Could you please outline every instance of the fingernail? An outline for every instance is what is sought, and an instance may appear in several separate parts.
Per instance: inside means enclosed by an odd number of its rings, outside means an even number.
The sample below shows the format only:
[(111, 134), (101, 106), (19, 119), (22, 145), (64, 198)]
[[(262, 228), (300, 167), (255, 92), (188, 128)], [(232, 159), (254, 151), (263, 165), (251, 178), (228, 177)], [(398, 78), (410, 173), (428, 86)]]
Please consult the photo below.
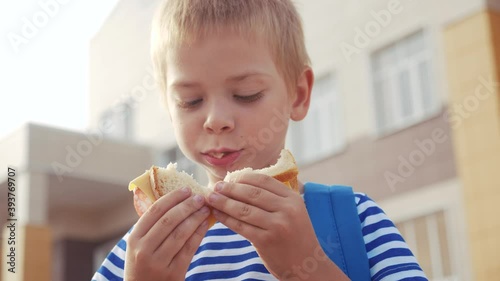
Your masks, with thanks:
[(194, 196), (193, 199), (199, 207), (202, 203), (203, 203), (204, 199), (203, 197), (197, 194), (197, 195)]
[(221, 191), (223, 188), (223, 182), (218, 182), (215, 187), (215, 189), (214, 187), (215, 191)]
[(189, 192), (190, 194), (190, 189), (188, 187), (184, 187), (180, 190), (183, 192), (188, 194)]
[(215, 193), (211, 193), (209, 197), (209, 200), (210, 202), (214, 202), (218, 200), (220, 196)]

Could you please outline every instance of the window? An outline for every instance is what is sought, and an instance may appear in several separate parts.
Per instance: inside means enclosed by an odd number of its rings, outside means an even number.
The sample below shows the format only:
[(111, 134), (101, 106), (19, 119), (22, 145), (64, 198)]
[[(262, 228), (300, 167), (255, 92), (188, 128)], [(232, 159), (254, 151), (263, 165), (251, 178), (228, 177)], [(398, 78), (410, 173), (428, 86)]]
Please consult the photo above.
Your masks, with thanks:
[(416, 257), (419, 263), (429, 279), (436, 281), (445, 281), (458, 280), (453, 273), (448, 235), (445, 212), (441, 210), (428, 215), (422, 216), (396, 224), (397, 227), (405, 239), (410, 248)]
[(307, 164), (328, 156), (340, 150), (344, 145), (344, 134), (342, 126), (342, 114), (340, 100), (336, 88), (336, 81), (332, 73), (321, 78), (317, 79), (313, 88), (309, 111), (305, 119), (299, 122), (292, 122), (288, 132), (287, 139), (288, 146), (293, 152), (296, 159), (299, 164)]
[(433, 82), (431, 78), (430, 53), (426, 45), (424, 31), (419, 31), (393, 44), (373, 53), (371, 60), (372, 64), (373, 87), (376, 124), (377, 132), (380, 134), (389, 133), (395, 130), (406, 127), (421, 121), (427, 117), (436, 113), (439, 109), (439, 105), (438, 100), (433, 91)]
[(133, 136), (133, 117), (132, 102), (124, 102), (118, 104), (107, 110), (102, 113), (100, 120), (102, 128), (107, 128), (103, 132), (104, 136), (113, 138), (122, 139), (131, 139)]

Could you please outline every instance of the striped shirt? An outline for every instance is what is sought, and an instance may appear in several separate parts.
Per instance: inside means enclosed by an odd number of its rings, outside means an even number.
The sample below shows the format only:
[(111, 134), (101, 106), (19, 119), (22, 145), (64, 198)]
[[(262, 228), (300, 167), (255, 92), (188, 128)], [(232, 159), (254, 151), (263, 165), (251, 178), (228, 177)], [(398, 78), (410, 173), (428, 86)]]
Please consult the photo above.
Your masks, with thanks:
[[(371, 281), (391, 281), (395, 280), (420, 281), (427, 280), (415, 258), (395, 226), (377, 204), (364, 194), (355, 192), (355, 199), (370, 267)], [(190, 265), (186, 274), (186, 280), (190, 281), (201, 280), (278, 280), (269, 273), (256, 251), (249, 241), (220, 223), (216, 223), (206, 234)], [(95, 281), (112, 280), (123, 280), (125, 252), (129, 231), (112, 250), (91, 280)]]

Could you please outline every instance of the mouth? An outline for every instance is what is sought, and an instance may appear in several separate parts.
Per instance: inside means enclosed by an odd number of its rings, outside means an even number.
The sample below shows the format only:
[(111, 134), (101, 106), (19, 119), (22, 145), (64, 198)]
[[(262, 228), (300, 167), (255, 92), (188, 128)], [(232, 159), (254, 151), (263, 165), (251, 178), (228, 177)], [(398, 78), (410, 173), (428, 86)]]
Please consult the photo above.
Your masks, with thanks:
[(206, 161), (210, 164), (214, 166), (227, 166), (232, 164), (238, 159), (241, 154), (241, 150), (223, 149), (220, 149), (216, 150), (212, 150), (202, 153)]
[(227, 155), (228, 154), (232, 152), (211, 152), (206, 154), (214, 158), (220, 159)]

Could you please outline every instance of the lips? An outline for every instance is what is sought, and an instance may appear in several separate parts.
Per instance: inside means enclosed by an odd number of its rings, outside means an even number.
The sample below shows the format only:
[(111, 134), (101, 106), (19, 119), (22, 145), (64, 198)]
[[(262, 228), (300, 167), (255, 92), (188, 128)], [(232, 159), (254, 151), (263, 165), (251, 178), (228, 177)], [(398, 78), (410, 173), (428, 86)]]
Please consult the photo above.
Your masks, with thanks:
[(203, 156), (208, 163), (214, 166), (227, 166), (232, 164), (238, 159), (241, 154), (241, 150), (237, 150), (221, 148), (222, 149), (218, 149), (212, 150), (202, 153)]

